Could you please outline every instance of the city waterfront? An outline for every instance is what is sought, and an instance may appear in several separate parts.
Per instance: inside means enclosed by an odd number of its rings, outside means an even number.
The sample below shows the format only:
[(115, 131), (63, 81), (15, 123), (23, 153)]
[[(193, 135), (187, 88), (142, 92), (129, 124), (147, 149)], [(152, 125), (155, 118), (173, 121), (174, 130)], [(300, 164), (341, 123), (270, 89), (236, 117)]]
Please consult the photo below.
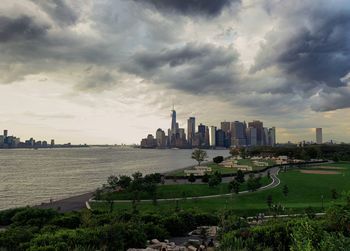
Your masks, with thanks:
[[(27, 149), (0, 150), (0, 210), (15, 207), (39, 204), (43, 202), (49, 202), (50, 198), (55, 200), (68, 197), (91, 191), (102, 185), (109, 175), (131, 174), (137, 171), (144, 173), (166, 172), (196, 164), (194, 160), (190, 157), (192, 150), (174, 150), (176, 149), (156, 150), (152, 149), (144, 150), (133, 148), (105, 147), (91, 147), (89, 148), (47, 149), (32, 150)], [(207, 150), (209, 158), (209, 160), (218, 155), (229, 156), (229, 150)]]

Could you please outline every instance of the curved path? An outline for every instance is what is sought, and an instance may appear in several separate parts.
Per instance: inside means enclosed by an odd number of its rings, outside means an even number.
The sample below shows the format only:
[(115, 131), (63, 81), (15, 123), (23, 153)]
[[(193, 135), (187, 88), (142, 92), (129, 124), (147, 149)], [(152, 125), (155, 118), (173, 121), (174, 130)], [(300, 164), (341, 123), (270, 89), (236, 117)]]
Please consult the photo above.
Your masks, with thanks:
[[(280, 184), (280, 180), (277, 176), (279, 172), (279, 168), (278, 167), (274, 167), (274, 168), (269, 169), (272, 182), (264, 187), (261, 187), (257, 190), (259, 191), (271, 189), (276, 187)], [(209, 195), (205, 196), (187, 197), (186, 198), (191, 200), (196, 199), (200, 199), (213, 198), (229, 196), (234, 194), (236, 193), (229, 193), (225, 194)], [(170, 201), (181, 200), (185, 198), (165, 198), (167, 199), (157, 199), (158, 202), (165, 201)], [(120, 203), (129, 203), (133, 201), (131, 200), (113, 200), (113, 202)], [(89, 199), (89, 202), (98, 202), (96, 203), (108, 202), (105, 200), (97, 200)], [(146, 199), (144, 200), (140, 200), (140, 202), (150, 202), (154, 201), (150, 199)], [(242, 191), (238, 193), (240, 194), (248, 193), (251, 191), (245, 190), (247, 191)], [(229, 181), (225, 180), (228, 182), (231, 181), (233, 177), (226, 177), (230, 180)], [(88, 208), (90, 207), (88, 202), (87, 201), (86, 205)], [(267, 175), (267, 171), (265, 171), (265, 175)]]

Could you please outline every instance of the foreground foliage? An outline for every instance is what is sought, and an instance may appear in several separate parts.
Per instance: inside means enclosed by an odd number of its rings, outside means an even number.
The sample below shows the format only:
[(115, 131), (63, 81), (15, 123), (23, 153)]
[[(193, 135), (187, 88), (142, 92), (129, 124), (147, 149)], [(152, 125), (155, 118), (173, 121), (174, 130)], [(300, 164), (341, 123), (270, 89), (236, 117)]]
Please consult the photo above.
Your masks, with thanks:
[(305, 251), (318, 250), (323, 251), (350, 250), (350, 205), (332, 205), (323, 217), (318, 218), (306, 216), (292, 219), (273, 218), (267, 221), (263, 220), (258, 224), (241, 217), (236, 216), (229, 210), (219, 212), (215, 214), (209, 214), (196, 211), (175, 211), (166, 215), (153, 212), (135, 212), (120, 211), (112, 213), (85, 210), (78, 212), (60, 214), (55, 211), (30, 208), (17, 209), (0, 212), (0, 225), (6, 226), (6, 230), (0, 232), (0, 250), (7, 250), (125, 250), (131, 247), (145, 247), (147, 240), (155, 238), (162, 240), (171, 236), (184, 236), (198, 226), (209, 225), (218, 225), (220, 229), (218, 238), (220, 242), (220, 250), (278, 250)]

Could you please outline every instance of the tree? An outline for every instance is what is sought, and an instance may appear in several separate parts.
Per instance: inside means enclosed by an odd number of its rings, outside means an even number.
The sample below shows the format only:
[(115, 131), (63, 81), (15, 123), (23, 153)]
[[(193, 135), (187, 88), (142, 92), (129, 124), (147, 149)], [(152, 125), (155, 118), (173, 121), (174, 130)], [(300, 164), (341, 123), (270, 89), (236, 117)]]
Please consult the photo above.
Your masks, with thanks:
[(288, 186), (286, 185), (284, 185), (283, 188), (283, 193), (286, 198), (289, 192)]
[(144, 187), (144, 189), (151, 197), (154, 205), (158, 204), (157, 203), (157, 184), (154, 182), (145, 182)]
[(214, 173), (210, 178), (208, 183), (209, 187), (214, 187), (220, 184), (221, 182), (221, 177), (220, 177)]
[(208, 183), (209, 181), (210, 176), (206, 173), (202, 176), (202, 182), (204, 183)]
[(239, 193), (240, 183), (235, 180), (232, 180), (229, 184), (229, 189), (237, 194)]
[(221, 163), (221, 161), (222, 163), (224, 159), (223, 156), (217, 156), (213, 158), (213, 162), (217, 164)]
[(118, 185), (118, 177), (113, 175), (112, 175), (108, 177), (107, 180), (108, 187), (112, 189), (116, 189), (116, 188)]
[(273, 202), (272, 195), (268, 195), (266, 201), (269, 208), (271, 208)]
[(244, 183), (245, 180), (243, 171), (242, 170), (238, 170), (235, 178), (237, 182), (242, 183)]
[(231, 148), (230, 151), (230, 153), (232, 157), (236, 157), (240, 155), (240, 149), (238, 148)]
[(194, 183), (196, 180), (196, 178), (194, 174), (192, 173), (191, 173), (188, 178), (188, 180), (190, 183)]
[(124, 175), (120, 175), (122, 176), (119, 176), (118, 186), (122, 188), (123, 189), (127, 189), (129, 186), (132, 180), (129, 176)]
[(250, 174), (248, 179), (247, 182), (247, 186), (248, 190), (254, 192), (252, 191), (256, 191), (259, 188), (261, 187), (261, 177), (259, 176), (255, 178), (254, 175), (255, 174)]
[(339, 199), (338, 198), (339, 196), (337, 191), (335, 190), (337, 189), (332, 189), (331, 192), (331, 196), (333, 200)]
[(201, 165), (201, 162), (205, 161), (207, 158), (208, 157), (207, 152), (201, 149), (195, 149), (192, 153), (191, 158), (196, 160), (197, 161), (199, 166)]

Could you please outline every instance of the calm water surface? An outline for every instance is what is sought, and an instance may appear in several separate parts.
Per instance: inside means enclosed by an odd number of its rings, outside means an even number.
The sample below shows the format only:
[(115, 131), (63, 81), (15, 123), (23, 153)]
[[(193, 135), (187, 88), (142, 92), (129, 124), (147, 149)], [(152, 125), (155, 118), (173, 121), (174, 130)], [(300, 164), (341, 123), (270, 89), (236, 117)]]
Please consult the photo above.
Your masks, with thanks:
[[(192, 150), (144, 150), (131, 148), (105, 147), (95, 147), (93, 148), (51, 149), (28, 150), (30, 149), (0, 150), (0, 210), (14, 207), (39, 204), (42, 202), (48, 202), (50, 198), (58, 199), (80, 194), (94, 190), (102, 184), (109, 175), (131, 174), (137, 171), (144, 173), (165, 172), (196, 164), (190, 157)], [(229, 156), (228, 150), (207, 150), (210, 159), (218, 155)]]

